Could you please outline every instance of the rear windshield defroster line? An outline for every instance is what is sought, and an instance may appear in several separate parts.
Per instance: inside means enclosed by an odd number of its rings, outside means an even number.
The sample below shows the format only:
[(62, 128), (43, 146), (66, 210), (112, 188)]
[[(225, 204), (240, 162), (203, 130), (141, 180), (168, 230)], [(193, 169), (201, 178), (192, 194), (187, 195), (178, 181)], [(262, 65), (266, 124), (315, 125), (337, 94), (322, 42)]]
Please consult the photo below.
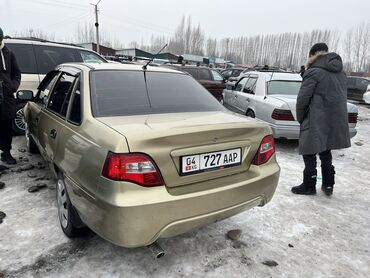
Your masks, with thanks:
[(224, 111), (223, 106), (200, 84), (188, 75), (176, 73), (154, 72), (146, 71), (146, 84), (143, 71), (107, 70), (91, 71), (90, 80), (92, 107), (94, 117), (101, 117), (169, 113), (219, 111)]

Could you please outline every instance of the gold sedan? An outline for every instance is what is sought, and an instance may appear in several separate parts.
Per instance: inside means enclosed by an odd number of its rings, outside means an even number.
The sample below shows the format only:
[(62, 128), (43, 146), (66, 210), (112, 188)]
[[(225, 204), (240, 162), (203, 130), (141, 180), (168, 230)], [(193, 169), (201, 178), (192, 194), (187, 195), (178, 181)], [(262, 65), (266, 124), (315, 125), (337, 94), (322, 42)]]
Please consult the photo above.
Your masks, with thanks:
[(144, 68), (140, 65), (92, 64), (64, 64), (48, 74), (39, 86), (38, 94), (25, 106), (26, 133), (29, 152), (39, 151), (48, 162), (57, 179), (57, 200), (60, 223), (65, 234), (70, 237), (78, 235), (88, 227), (105, 239), (115, 244), (126, 247), (146, 246), (161, 238), (174, 236), (204, 225), (215, 222), (256, 206), (262, 206), (271, 200), (278, 182), (280, 169), (276, 161), (274, 140), (270, 128), (262, 122), (229, 112), (207, 91), (188, 74), (169, 69), (153, 67)]

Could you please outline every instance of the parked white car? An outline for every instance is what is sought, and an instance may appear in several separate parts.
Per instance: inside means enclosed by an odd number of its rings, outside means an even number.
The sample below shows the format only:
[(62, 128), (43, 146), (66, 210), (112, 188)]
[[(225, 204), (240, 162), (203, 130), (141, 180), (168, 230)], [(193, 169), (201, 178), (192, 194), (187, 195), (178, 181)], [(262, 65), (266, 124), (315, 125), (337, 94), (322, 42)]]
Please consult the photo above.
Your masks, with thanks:
[[(257, 118), (269, 124), (273, 131), (275, 138), (299, 139), (299, 124), (296, 119), (296, 102), (302, 80), (300, 74), (280, 72), (262, 72), (254, 71), (245, 73), (235, 84), (228, 84), (223, 92), (223, 103), (226, 107), (235, 112), (240, 113), (253, 118)], [(357, 133), (356, 129), (358, 110), (355, 105), (348, 103), (348, 113), (350, 136), (354, 137)]]

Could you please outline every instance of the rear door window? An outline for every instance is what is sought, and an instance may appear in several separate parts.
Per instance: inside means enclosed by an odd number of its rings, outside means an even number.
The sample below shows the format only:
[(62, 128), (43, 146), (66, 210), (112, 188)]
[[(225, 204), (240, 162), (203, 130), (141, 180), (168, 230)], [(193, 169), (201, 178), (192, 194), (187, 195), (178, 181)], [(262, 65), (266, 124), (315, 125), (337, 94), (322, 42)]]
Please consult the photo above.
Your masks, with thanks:
[(37, 62), (38, 68), (40, 74), (45, 74), (54, 69), (57, 65), (70, 62), (82, 62), (81, 55), (77, 51), (77, 50), (73, 48), (38, 45), (34, 45)]
[(30, 44), (23, 44), (7, 43), (6, 45), (14, 54), (16, 58), (19, 67), (21, 71), (21, 73), (26, 74), (37, 74), (37, 65), (36, 63), (35, 54), (33, 50), (33, 46)]
[(128, 115), (137, 115), (161, 113), (192, 112), (219, 111), (225, 110), (212, 95), (201, 85), (188, 75), (172, 73), (152, 72), (147, 72), (146, 77), (147, 85), (145, 84), (144, 73), (140, 71), (96, 71), (91, 73), (91, 94), (93, 113), (95, 117), (119, 116)]
[(70, 108), (71, 111), (68, 120), (73, 123), (78, 125), (81, 123), (82, 117), (82, 108), (81, 106), (82, 102), (80, 84), (80, 82), (79, 79), (75, 90), (72, 96), (71, 109)]

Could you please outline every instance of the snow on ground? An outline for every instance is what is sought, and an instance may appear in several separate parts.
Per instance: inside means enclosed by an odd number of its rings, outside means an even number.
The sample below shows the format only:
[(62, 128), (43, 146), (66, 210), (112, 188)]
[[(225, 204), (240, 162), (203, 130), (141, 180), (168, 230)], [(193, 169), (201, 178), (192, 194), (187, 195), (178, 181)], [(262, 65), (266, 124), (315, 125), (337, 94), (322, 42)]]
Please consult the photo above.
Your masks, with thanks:
[[(330, 198), (325, 197), (319, 189), (317, 196), (297, 196), (291, 194), (290, 187), (301, 183), (303, 164), (301, 157), (297, 153), (297, 141), (281, 141), (277, 142), (278, 152), (278, 159), (282, 169), (278, 189), (272, 201), (264, 207), (250, 210), (228, 219), (170, 239), (162, 239), (158, 241), (166, 251), (166, 256), (160, 259), (154, 259), (148, 248), (126, 249), (112, 245), (92, 233), (84, 238), (70, 240), (64, 236), (58, 222), (55, 198), (55, 188), (52, 180), (36, 181), (28, 175), (51, 176), (47, 169), (35, 169), (18, 173), (9, 173), (0, 177), (7, 185), (0, 192), (0, 210), (8, 214), (0, 226), (0, 277), (262, 277), (370, 277), (370, 144), (370, 106), (359, 106), (358, 134), (352, 141), (353, 146), (349, 149), (333, 152), (337, 175), (334, 195)], [(14, 154), (18, 157), (27, 157), (31, 161), (22, 163), (14, 168), (31, 163), (35, 165), (43, 160), (37, 155), (30, 156), (17, 150), (25, 147), (24, 137), (16, 137), (15, 141)], [(239, 240), (231, 241), (224, 236), (230, 229), (241, 229), (243, 232)], [(27, 188), (40, 182), (47, 183), (48, 187), (35, 193), (29, 193)], [(277, 261), (278, 266), (272, 267), (261, 263), (267, 260)]]

